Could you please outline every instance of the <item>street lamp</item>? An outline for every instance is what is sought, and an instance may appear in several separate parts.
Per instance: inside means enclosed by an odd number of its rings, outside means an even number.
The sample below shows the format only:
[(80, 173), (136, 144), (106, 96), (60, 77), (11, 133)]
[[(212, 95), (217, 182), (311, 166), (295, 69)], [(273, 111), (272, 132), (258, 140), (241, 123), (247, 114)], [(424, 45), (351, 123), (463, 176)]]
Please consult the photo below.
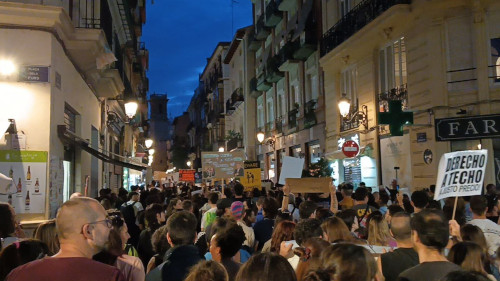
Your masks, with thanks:
[(148, 152), (150, 156), (154, 155), (155, 151), (155, 149), (149, 149)]
[(129, 119), (129, 120), (133, 119), (136, 113), (138, 108), (138, 104), (136, 101), (130, 100), (124, 104), (125, 108), (125, 113)]
[(7, 76), (13, 74), (16, 70), (16, 68), (13, 62), (9, 60), (0, 60), (0, 74)]
[(145, 145), (147, 149), (151, 148), (153, 143), (153, 140), (151, 139), (146, 139), (145, 141)]
[(191, 161), (187, 161), (187, 163), (186, 163), (189, 168), (191, 168), (192, 162)]
[(344, 93), (343, 92), (342, 97), (339, 101), (338, 105), (341, 116), (345, 118), (346, 117), (347, 117), (350, 111), (350, 100), (346, 98), (346, 94)]
[(262, 143), (264, 140), (265, 136), (263, 132), (258, 132), (257, 135), (257, 140), (260, 142), (258, 143)]
[(225, 151), (224, 147), (220, 146), (222, 147), (219, 147), (218, 151), (220, 152), (224, 152)]

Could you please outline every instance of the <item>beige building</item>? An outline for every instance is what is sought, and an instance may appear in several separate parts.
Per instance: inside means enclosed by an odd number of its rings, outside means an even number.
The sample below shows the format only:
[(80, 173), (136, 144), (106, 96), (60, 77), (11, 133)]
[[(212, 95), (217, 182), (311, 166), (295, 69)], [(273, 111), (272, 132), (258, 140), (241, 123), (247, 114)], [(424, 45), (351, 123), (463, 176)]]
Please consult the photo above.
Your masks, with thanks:
[(289, 156), (305, 158), (305, 165), (316, 162), (324, 154), (325, 146), (325, 103), (322, 83), (323, 79), (319, 63), (320, 54), (319, 49), (319, 42), (321, 26), (321, 2), (316, 0), (306, 1), (289, 0), (285, 1), (263, 0), (253, 1), (255, 35), (249, 46), (255, 51), (255, 77), (250, 83), (252, 94), (256, 99), (256, 116), (257, 121), (255, 134), (264, 133), (264, 141), (257, 148), (256, 153), (264, 172), (264, 179), (270, 179), (277, 183), (284, 156)]
[[(499, 117), (492, 115), (500, 113), (499, 99), (500, 95), (499, 63), (500, 43), (500, 2), (475, 0), (471, 1), (459, 0), (428, 1), (420, 0), (363, 1), (349, 0), (323, 0), (322, 18), (323, 32), (320, 64), (324, 71), (326, 104), (326, 154), (334, 163), (334, 171), (339, 182), (350, 181), (356, 185), (363, 181), (369, 186), (383, 185), (388, 186), (393, 178), (398, 178), (400, 187), (423, 188), (436, 183), (438, 162), (443, 153), (460, 150), (481, 148), (488, 150), (488, 161), (485, 182), (499, 184), (500, 146), (497, 121)], [(378, 113), (389, 111), (388, 103), (393, 100), (401, 100), (402, 110), (412, 111), (414, 116), (414, 126), (404, 126), (404, 134), (400, 136), (390, 136), (387, 126), (378, 127)], [(345, 159), (339, 150), (343, 141), (355, 139), (361, 148), (361, 153), (357, 158)], [(351, 102), (350, 111), (346, 118), (340, 115), (338, 105), (343, 93)], [(368, 124), (364, 127), (362, 113), (365, 105)], [(400, 120), (394, 115), (393, 120)]]
[[(0, 59), (2, 66), (0, 77), (0, 121), (11, 119), (11, 129), (0, 141), (0, 152), (9, 155), (14, 151), (23, 152), (38, 151), (46, 154), (44, 166), (38, 170), (36, 185), (27, 175), (35, 171), (14, 171), (23, 187), (14, 195), (16, 211), (23, 220), (43, 219), (55, 215), (55, 210), (74, 192), (81, 192), (96, 197), (99, 189), (125, 187), (129, 182), (129, 170), (141, 170), (146, 166), (141, 163), (142, 157), (135, 158), (143, 129), (143, 121), (147, 115), (147, 106), (140, 105), (133, 119), (127, 118), (123, 98), (135, 99), (141, 105), (141, 99), (145, 99), (148, 84), (144, 73), (147, 66), (147, 50), (138, 40), (145, 19), (140, 16), (145, 7), (144, 1), (138, 1), (134, 7), (127, 6), (122, 18), (116, 2), (112, 5), (97, 1), (80, 1), (88, 6), (77, 5), (69, 6), (67, 1), (0, 1)], [(43, 202), (44, 206), (34, 211), (36, 201)], [(14, 66), (11, 72), (5, 72), (7, 62)], [(132, 11), (137, 11), (140, 17), (128, 18)], [(28, 208), (30, 198), (32, 206)]]

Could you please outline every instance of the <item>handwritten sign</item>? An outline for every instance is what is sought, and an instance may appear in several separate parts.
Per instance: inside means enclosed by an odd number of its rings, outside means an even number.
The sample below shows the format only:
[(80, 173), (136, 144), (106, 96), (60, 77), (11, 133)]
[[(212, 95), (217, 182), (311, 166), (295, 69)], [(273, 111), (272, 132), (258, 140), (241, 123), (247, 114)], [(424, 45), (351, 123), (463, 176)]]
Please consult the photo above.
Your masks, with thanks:
[(244, 186), (245, 190), (246, 191), (250, 191), (254, 189), (255, 188), (262, 189), (261, 180), (261, 176), (260, 161), (245, 161), (244, 164), (244, 175), (239, 178), (240, 179), (240, 183)]
[(442, 156), (439, 165), (434, 200), (438, 200), (449, 197), (481, 195), (485, 175), (485, 171), (487, 160), (487, 150), (470, 150), (468, 151), (462, 151), (447, 153)]
[(321, 178), (286, 178), (286, 184), (290, 187), (290, 191), (293, 193), (330, 193), (330, 185), (332, 182), (332, 178), (328, 177), (323, 177)]
[(193, 169), (179, 169), (179, 181), (190, 182), (195, 182), (195, 170)]

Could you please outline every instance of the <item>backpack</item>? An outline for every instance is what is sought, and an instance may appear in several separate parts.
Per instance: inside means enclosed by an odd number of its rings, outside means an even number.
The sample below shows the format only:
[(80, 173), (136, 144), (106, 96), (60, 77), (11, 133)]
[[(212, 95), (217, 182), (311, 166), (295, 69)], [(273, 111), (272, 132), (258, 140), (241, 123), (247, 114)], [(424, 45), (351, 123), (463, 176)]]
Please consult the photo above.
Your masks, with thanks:
[(135, 224), (136, 219), (135, 215), (134, 206), (136, 203), (130, 204), (124, 203), (120, 208), (120, 210), (127, 225), (128, 226), (131, 224)]

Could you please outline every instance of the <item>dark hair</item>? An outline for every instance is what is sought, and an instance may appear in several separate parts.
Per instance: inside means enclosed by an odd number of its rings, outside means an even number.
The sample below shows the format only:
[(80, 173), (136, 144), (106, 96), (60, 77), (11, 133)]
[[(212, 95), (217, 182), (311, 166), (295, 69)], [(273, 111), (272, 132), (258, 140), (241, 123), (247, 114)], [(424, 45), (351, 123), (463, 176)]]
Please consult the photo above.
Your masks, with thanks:
[(185, 211), (179, 211), (171, 215), (167, 221), (168, 234), (170, 238), (172, 244), (176, 246), (183, 245), (193, 244), (196, 236), (197, 219), (192, 213)]
[(15, 242), (5, 247), (0, 253), (0, 280), (4, 280), (11, 271), (17, 267), (32, 261), (45, 257), (49, 252), (47, 245), (41, 241), (33, 239), (22, 240), (24, 241)]
[(485, 276), (485, 275), (478, 272), (466, 271), (461, 270), (457, 271), (453, 271), (449, 273), (444, 277), (439, 280), (444, 281), (489, 281), (490, 279)]
[(243, 195), (244, 187), (241, 183), (236, 183), (234, 186), (234, 191), (235, 195), (240, 196), (242, 196)]
[(241, 281), (295, 281), (297, 280), (295, 272), (289, 262), (283, 257), (277, 254), (268, 252), (266, 253), (262, 253), (252, 256), (240, 269), (235, 279)]
[(387, 204), (389, 200), (390, 199), (388, 194), (384, 191), (383, 191), (379, 193), (379, 202), (383, 203), (381, 204), (383, 205), (387, 205)]
[(421, 209), (425, 208), (428, 204), (429, 202), (429, 198), (426, 192), (425, 191), (417, 190), (419, 191), (414, 191), (411, 195), (411, 201), (412, 201), (414, 206), (420, 209)]
[(294, 236), (296, 241), (300, 246), (305, 241), (310, 238), (318, 237), (322, 236), (321, 222), (319, 220), (315, 219), (304, 219), (306, 220), (299, 221), (296, 226), (294, 232)]
[(486, 211), (488, 204), (488, 202), (485, 196), (479, 195), (477, 196), (472, 196), (470, 200), (470, 207), (472, 212), (477, 215), (483, 215)]
[(114, 265), (118, 257), (124, 253), (124, 249), (122, 247), (122, 242), (119, 229), (123, 224), (123, 223), (119, 226), (115, 223), (119, 220), (115, 218), (111, 221), (113, 221), (113, 228), (109, 231), (108, 241), (106, 249), (94, 255), (91, 259), (110, 265)]
[(208, 197), (209, 203), (214, 204), (216, 204), (219, 199), (219, 196), (217, 192), (211, 192)]
[(157, 214), (161, 214), (163, 212), (163, 208), (162, 205), (158, 204), (155, 203), (147, 207), (145, 211), (145, 217), (144, 217), (147, 224), (147, 228), (149, 228), (151, 233), (155, 232), (160, 226), (160, 225), (157, 218)]
[(445, 219), (441, 210), (431, 209), (425, 209), (418, 213), (414, 214), (411, 220), (411, 224), (412, 230), (416, 231), (422, 244), (428, 247), (436, 249), (440, 251), (445, 248), (449, 240), (449, 228), (448, 223)]
[(362, 187), (358, 187), (355, 191), (353, 195), (352, 196), (353, 199), (357, 201), (361, 201), (365, 200), (365, 199), (368, 195), (368, 190), (366, 188)]
[(477, 244), (473, 242), (461, 242), (454, 245), (450, 250), (448, 256), (448, 260), (462, 267), (463, 269), (468, 270), (486, 273), (485, 269), (486, 256), (482, 248)]
[(133, 191), (129, 193), (127, 199), (130, 200), (131, 200), (133, 196), (138, 195), (140, 194), (134, 191)]
[(377, 266), (374, 258), (370, 252), (363, 247), (352, 244), (344, 243), (339, 243), (330, 246), (322, 252), (321, 259), (323, 262), (321, 269), (325, 271), (330, 275), (332, 280), (334, 275), (336, 281), (349, 281), (353, 280), (360, 281), (367, 281), (372, 280), (377, 272)]
[(461, 235), (463, 241), (470, 241), (475, 243), (481, 246), (486, 254), (488, 253), (488, 246), (483, 231), (477, 226), (469, 224), (466, 224), (460, 228), (460, 237)]
[(253, 222), (251, 222), (249, 218), (252, 214), (253, 213), (255, 217), (255, 215), (257, 212), (252, 208), (244, 210), (243, 222), (249, 227), (251, 227)]
[(400, 206), (396, 204), (394, 204), (389, 206), (388, 207), (388, 212), (390, 216), (392, 216), (397, 213), (400, 212), (405, 212), (405, 210)]
[(315, 218), (321, 221), (322, 222), (326, 221), (325, 220), (333, 215), (328, 208), (318, 207), (315, 212)]
[(193, 207), (193, 202), (190, 200), (185, 200), (182, 202), (182, 206), (183, 210), (188, 211), (192, 210), (190, 209), (195, 207)]
[(4, 238), (15, 232), (15, 220), (14, 215), (11, 210), (12, 207), (8, 204), (6, 203), (0, 202), (0, 221), (3, 223), (0, 223), (0, 238)]
[[(459, 225), (463, 225), (466, 223), (465, 206), (465, 201), (460, 197), (457, 198), (457, 203), (455, 213), (455, 219)], [(445, 203), (442, 210), (444, 215), (447, 220), (451, 220), (453, 217), (453, 212), (455, 200), (456, 199), (450, 197), (445, 199)]]
[(347, 226), (350, 232), (352, 229), (352, 227), (356, 218), (356, 211), (352, 209), (346, 209), (348, 210), (344, 210), (336, 214), (336, 216), (343, 220), (344, 222)]
[[(411, 238), (411, 217), (408, 213), (404, 212), (399, 212), (394, 214), (393, 213), (392, 217), (390, 229), (395, 239), (399, 241), (406, 240)], [(401, 218), (405, 220), (400, 224), (393, 223), (395, 218)]]
[(315, 211), (317, 207), (317, 205), (315, 202), (311, 201), (303, 201), (299, 206), (299, 213), (300, 219), (308, 219)]
[(212, 236), (218, 232), (219, 230), (227, 228), (231, 223), (236, 223), (231, 217), (225, 216), (221, 216), (223, 217), (217, 217), (212, 223), (209, 228), (208, 228), (205, 236), (208, 244), (210, 244)]
[(160, 257), (163, 257), (166, 252), (170, 249), (170, 244), (168, 243), (167, 234), (168, 230), (166, 225), (164, 225), (156, 230), (153, 234), (151, 238), (151, 242), (153, 251), (158, 254), (159, 254)]
[(233, 257), (239, 250), (242, 246), (243, 243), (246, 239), (245, 234), (241, 226), (235, 223), (230, 223), (224, 228), (218, 230), (215, 236), (215, 241), (220, 249), (221, 258), (225, 259)]
[(276, 216), (278, 212), (278, 209), (279, 207), (277, 202), (276, 199), (272, 198), (266, 198), (263, 203), (263, 209), (265, 217), (268, 218), (274, 219)]

